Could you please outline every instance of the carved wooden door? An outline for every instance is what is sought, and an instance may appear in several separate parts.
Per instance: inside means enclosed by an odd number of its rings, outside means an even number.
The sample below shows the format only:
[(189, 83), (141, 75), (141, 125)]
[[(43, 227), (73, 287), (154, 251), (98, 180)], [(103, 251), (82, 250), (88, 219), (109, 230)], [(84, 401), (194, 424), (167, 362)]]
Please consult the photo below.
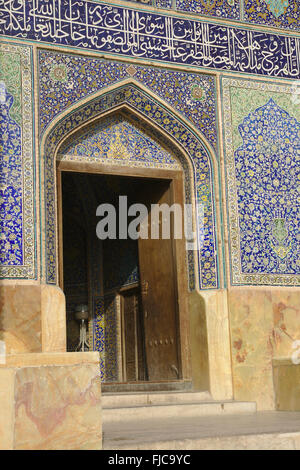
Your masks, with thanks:
[[(162, 216), (160, 214), (159, 227), (159, 239), (151, 239), (149, 230), (149, 239), (139, 239), (139, 262), (141, 285), (141, 291), (143, 310), (145, 351), (148, 376), (148, 381), (157, 381), (176, 380), (180, 378), (180, 369), (178, 357), (177, 298), (177, 293), (175, 271), (175, 261), (173, 249), (172, 230), (170, 239), (161, 239)], [(151, 218), (150, 204), (155, 203), (172, 205), (172, 201), (170, 185), (166, 182), (154, 181), (146, 192), (144, 199), (149, 211), (148, 220), (148, 227), (150, 226)]]

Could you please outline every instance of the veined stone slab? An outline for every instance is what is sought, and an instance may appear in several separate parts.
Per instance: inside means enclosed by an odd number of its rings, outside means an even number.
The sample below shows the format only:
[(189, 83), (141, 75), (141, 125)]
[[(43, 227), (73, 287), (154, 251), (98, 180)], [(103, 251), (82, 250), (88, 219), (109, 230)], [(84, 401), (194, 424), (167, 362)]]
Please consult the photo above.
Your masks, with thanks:
[(6, 365), (0, 366), (0, 395), (1, 403), (5, 405), (0, 417), (0, 449), (7, 450), (97, 450), (102, 449), (101, 409), (101, 389), (99, 369), (99, 358), (97, 353), (46, 353), (42, 354), (25, 354), (7, 357)]

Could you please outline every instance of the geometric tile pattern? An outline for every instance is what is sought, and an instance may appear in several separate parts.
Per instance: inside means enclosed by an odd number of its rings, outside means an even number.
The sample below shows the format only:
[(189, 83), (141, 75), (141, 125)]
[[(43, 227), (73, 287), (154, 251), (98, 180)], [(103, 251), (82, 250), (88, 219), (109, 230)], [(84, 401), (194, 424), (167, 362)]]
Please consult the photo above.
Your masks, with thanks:
[(36, 276), (35, 263), (34, 192), (34, 165), (33, 132), (32, 91), (31, 58), (31, 48), (27, 47), (8, 44), (0, 44), (0, 167), (1, 171), (0, 180), (1, 187), (0, 192), (0, 223), (1, 227), (0, 244), (0, 274), (1, 278), (20, 278), (31, 279)]
[[(212, 169), (209, 155), (203, 144), (189, 128), (178, 120), (154, 99), (133, 85), (126, 85), (103, 95), (83, 106), (64, 118), (54, 129), (48, 137), (46, 142), (45, 157), (45, 187), (46, 255), (47, 274), (46, 278), (48, 283), (55, 283), (57, 266), (56, 261), (55, 209), (54, 186), (54, 157), (55, 149), (61, 140), (70, 130), (74, 129), (89, 119), (117, 106), (127, 104), (134, 109), (148, 121), (153, 122), (160, 127), (183, 147), (189, 156), (193, 171), (193, 180), (192, 192), (189, 188), (191, 180), (186, 160), (181, 156), (181, 163), (185, 172), (186, 186), (186, 201), (190, 203), (193, 191), (195, 192), (197, 208), (203, 207), (203, 217), (199, 218), (197, 228), (199, 249), (197, 253), (199, 269), (199, 287), (203, 289), (209, 289), (218, 287), (218, 272), (216, 242), (215, 237), (213, 189), (212, 182)], [(189, 253), (189, 264), (190, 286), (192, 289), (194, 284), (193, 277), (193, 253)], [(168, 140), (161, 135), (160, 139), (161, 145), (170, 146)]]
[(57, 115), (79, 100), (93, 94), (109, 85), (131, 78), (145, 86), (185, 117), (202, 132), (215, 149), (217, 145), (217, 137), (215, 91), (215, 78), (209, 75), (174, 71), (152, 67), (130, 66), (121, 62), (116, 62), (74, 55), (41, 51), (39, 55), (40, 119), (41, 133)]
[[(226, 113), (231, 113), (235, 122), (234, 113), (244, 94), (248, 94), (250, 102), (254, 103), (255, 92), (259, 103), (263, 103), (246, 115), (238, 127), (239, 137), (233, 134), (228, 122), (225, 128), (227, 176), (228, 186), (227, 191), (229, 214), (230, 246), (232, 277), (233, 284), (270, 285), (299, 285), (300, 263), (299, 227), (300, 223), (299, 178), (300, 127), (299, 110), (292, 103), (291, 89), (287, 87), (224, 79), (223, 82)], [(279, 102), (287, 107), (279, 107)]]

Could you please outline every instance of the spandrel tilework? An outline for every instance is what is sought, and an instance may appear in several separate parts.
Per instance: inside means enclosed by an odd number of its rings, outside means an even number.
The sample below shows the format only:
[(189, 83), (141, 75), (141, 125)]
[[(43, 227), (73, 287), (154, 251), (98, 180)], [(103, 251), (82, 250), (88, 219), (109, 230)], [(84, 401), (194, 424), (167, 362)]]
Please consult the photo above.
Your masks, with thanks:
[(77, 101), (105, 88), (110, 85), (118, 83), (126, 79), (132, 79), (144, 85), (190, 121), (202, 132), (215, 149), (217, 145), (216, 110), (215, 97), (215, 78), (206, 74), (198, 74), (166, 70), (159, 68), (144, 67), (80, 56), (42, 51), (39, 55), (40, 99), (40, 127), (42, 132), (58, 114), (64, 111)]

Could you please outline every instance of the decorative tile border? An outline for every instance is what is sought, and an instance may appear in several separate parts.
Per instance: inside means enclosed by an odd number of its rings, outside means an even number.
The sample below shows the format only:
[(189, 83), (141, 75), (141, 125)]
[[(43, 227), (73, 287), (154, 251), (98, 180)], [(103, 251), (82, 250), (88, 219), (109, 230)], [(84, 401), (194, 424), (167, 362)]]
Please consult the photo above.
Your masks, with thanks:
[(51, 8), (46, 0), (27, 0), (23, 3), (16, 0), (0, 0), (0, 22), (4, 36), (31, 40), (58, 46), (77, 47), (81, 49), (142, 59), (159, 61), (215, 69), (262, 75), (273, 77), (296, 78), (300, 76), (299, 38), (286, 37), (282, 34), (248, 30), (242, 27), (232, 27), (178, 17), (103, 4), (95, 1), (63, 0), (53, 0)]
[[(1, 278), (12, 279), (34, 279), (36, 275), (34, 198), (34, 174), (33, 125), (32, 96), (32, 70), (31, 47), (7, 44), (0, 44), (0, 52), (3, 57), (8, 56), (12, 61), (17, 60), (19, 64), (20, 84), (11, 74), (17, 74), (19, 70), (10, 70), (9, 65), (1, 70), (0, 80), (3, 84), (3, 100), (9, 98), (12, 108), (8, 110), (4, 102), (1, 107), (6, 115), (6, 120), (9, 115), (13, 116), (17, 121), (10, 118), (6, 123), (2, 121), (0, 141), (1, 148), (7, 149), (8, 155), (1, 155), (2, 162), (1, 189), (3, 193), (2, 207), (1, 211), (7, 222), (9, 216), (13, 222), (13, 232), (11, 225), (4, 222), (2, 226), (1, 241), (6, 243), (1, 247), (8, 257), (0, 267)], [(9, 209), (9, 203), (5, 195), (7, 191), (14, 198), (13, 213)], [(5, 177), (5, 169), (6, 161), (9, 161), (9, 171)], [(12, 135), (8, 135), (10, 128), (18, 130)], [(6, 148), (8, 142), (4, 138), (9, 140), (10, 149)], [(14, 162), (10, 161), (13, 154)]]
[[(198, 234), (200, 246), (198, 253), (200, 288), (209, 289), (218, 287), (217, 253), (215, 235), (215, 222), (213, 194), (212, 169), (209, 154), (197, 136), (152, 98), (133, 85), (127, 85), (104, 95), (83, 106), (62, 120), (47, 138), (45, 152), (45, 209), (46, 231), (46, 253), (47, 283), (56, 283), (56, 230), (55, 223), (56, 217), (54, 181), (55, 169), (53, 156), (58, 145), (67, 133), (96, 116), (117, 106), (128, 105), (146, 118), (149, 122), (153, 121), (162, 128), (183, 147), (190, 157), (193, 168), (195, 181), (196, 204), (204, 206), (204, 220), (198, 222)], [(186, 189), (186, 201), (191, 202), (190, 180), (187, 162), (180, 156), (185, 173)], [(188, 253), (190, 272), (190, 287), (194, 287), (194, 282), (191, 276), (194, 272), (193, 253)], [(164, 139), (160, 137), (160, 143), (164, 145)], [(131, 119), (139, 120), (136, 116)]]
[(195, 14), (199, 14), (214, 17), (219, 17), (237, 20), (240, 20), (240, 0), (212, 0), (208, 1), (198, 0), (128, 0), (130, 1), (159, 8), (175, 10)]
[[(290, 286), (299, 285), (299, 258), (297, 263), (296, 257), (299, 252), (295, 235), (291, 235), (299, 224), (296, 219), (299, 214), (299, 204), (295, 195), (296, 183), (283, 191), (285, 186), (284, 175), (289, 175), (289, 185), (291, 185), (290, 177), (297, 178), (297, 165), (293, 160), (297, 151), (293, 139), (299, 139), (299, 122), (294, 117), (289, 115), (287, 110), (291, 108), (297, 113), (297, 107), (293, 104), (293, 88), (288, 86), (257, 82), (224, 78), (222, 82), (224, 112), (227, 117), (225, 121), (225, 131), (228, 217), (230, 238), (230, 255), (232, 283), (236, 285), (283, 285)], [(233, 107), (233, 90), (240, 90), (248, 95), (250, 101), (244, 100), (243, 105), (247, 111), (244, 116), (236, 115), (237, 109)], [(259, 170), (259, 162), (262, 158), (263, 170), (271, 172), (264, 178), (254, 172)], [(276, 169), (285, 166), (278, 179)], [(284, 109), (274, 102), (283, 103)], [(240, 121), (239, 130), (236, 125), (236, 120)], [(241, 103), (241, 97), (237, 97), (236, 102)], [(295, 211), (292, 221), (287, 222)], [(247, 229), (243, 228), (247, 219)], [(257, 97), (251, 95), (254, 90)], [(272, 129), (264, 129), (271, 125)], [(256, 190), (251, 190), (254, 184)], [(257, 108), (260, 102), (263, 105)]]

